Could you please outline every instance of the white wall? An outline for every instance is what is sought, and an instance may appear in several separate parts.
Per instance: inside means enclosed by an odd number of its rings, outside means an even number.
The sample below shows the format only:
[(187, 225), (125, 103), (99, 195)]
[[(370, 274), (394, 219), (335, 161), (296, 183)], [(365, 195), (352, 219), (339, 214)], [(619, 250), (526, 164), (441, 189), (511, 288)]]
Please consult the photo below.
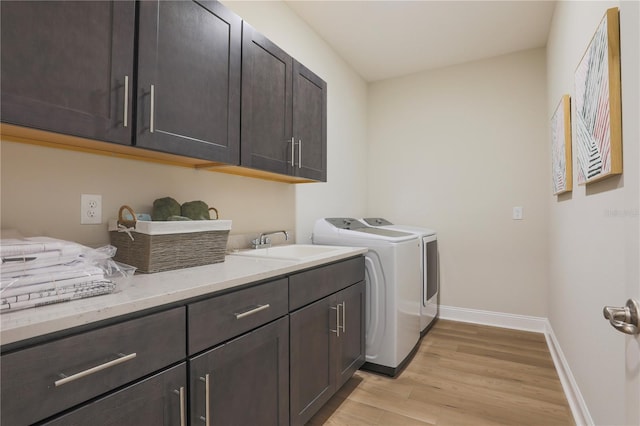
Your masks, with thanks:
[[(362, 177), (366, 172), (365, 156), (366, 114), (366, 84), (305, 24), (283, 2), (225, 2), (225, 4), (328, 82), (328, 183), (291, 185), (183, 168), (20, 144), (4, 139), (1, 145), (1, 228), (16, 229), (27, 235), (46, 235), (73, 240), (90, 245), (99, 245), (109, 242), (106, 225), (79, 225), (80, 193), (102, 194), (104, 217), (115, 217), (121, 204), (130, 204), (135, 210), (149, 211), (154, 199), (169, 195), (181, 202), (199, 199), (219, 208), (224, 218), (233, 220), (232, 235), (280, 229), (295, 230), (297, 239), (303, 242), (316, 218), (336, 214), (357, 214), (365, 212), (366, 182)], [(342, 182), (354, 182), (346, 187)]]
[(25, 235), (44, 235), (72, 240), (89, 245), (105, 244), (109, 240), (106, 225), (80, 225), (80, 193), (101, 194), (103, 198), (103, 219), (115, 218), (121, 205), (128, 204), (137, 211), (151, 212), (152, 200), (170, 195), (180, 203), (193, 200), (202, 200), (217, 208), (224, 219), (233, 219), (233, 233), (257, 232), (273, 227), (292, 229), (294, 222), (294, 187), (290, 185), (191, 169), (15, 143), (4, 140), (1, 146), (1, 216), (3, 229), (16, 229)]
[[(370, 84), (368, 125), (370, 145), (368, 214), (382, 216), (394, 222), (429, 227), (438, 230), (441, 265), (441, 301), (444, 305), (516, 314), (546, 317), (548, 284), (547, 234), (551, 179), (547, 150), (545, 53), (542, 48)], [(511, 219), (513, 206), (524, 206), (524, 221), (515, 221)]]
[(262, 33), (325, 80), (328, 86), (328, 130), (327, 140), (328, 160), (327, 183), (296, 185), (295, 192), (296, 239), (298, 243), (309, 243), (314, 221), (322, 217), (341, 216), (364, 216), (366, 204), (366, 152), (367, 148), (366, 129), (366, 118), (367, 86), (363, 79), (341, 60), (320, 37), (310, 32), (308, 27), (285, 3), (277, 1), (224, 1), (225, 5), (232, 9), (257, 30)]
[[(602, 306), (607, 305), (621, 306), (631, 295), (625, 290), (626, 282), (634, 281), (634, 285), (638, 286), (638, 178), (639, 174), (637, 121), (640, 114), (638, 107), (638, 25), (637, 6), (634, 16), (625, 15), (627, 8), (621, 7), (621, 24), (623, 108), (623, 175), (587, 186), (575, 186), (571, 194), (552, 198), (550, 206), (550, 280), (549, 319), (595, 424), (625, 424), (625, 396), (625, 337), (614, 331), (602, 315)], [(547, 71), (548, 85), (547, 114), (550, 118), (562, 94), (574, 94), (573, 78), (575, 69), (592, 37), (607, 8), (618, 6), (616, 2), (578, 2), (564, 1), (557, 4), (547, 45)], [(637, 391), (632, 408), (637, 411)], [(577, 175), (574, 154), (574, 183)], [(639, 374), (637, 365), (633, 368)]]

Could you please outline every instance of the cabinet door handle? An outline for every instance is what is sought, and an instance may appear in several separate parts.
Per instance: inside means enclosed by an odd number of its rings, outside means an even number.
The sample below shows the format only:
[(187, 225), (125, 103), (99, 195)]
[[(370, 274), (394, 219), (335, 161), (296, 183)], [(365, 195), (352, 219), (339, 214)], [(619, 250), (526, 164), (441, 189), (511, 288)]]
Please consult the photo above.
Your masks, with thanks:
[(302, 140), (299, 139), (298, 144), (298, 168), (302, 168)]
[(346, 333), (346, 303), (344, 300), (342, 303), (342, 330), (345, 335)]
[(264, 310), (268, 309), (270, 306), (270, 304), (266, 304), (262, 305), (258, 305), (257, 307), (241, 313), (234, 313), (235, 316), (237, 320), (257, 313)]
[(125, 74), (124, 81), (124, 110), (123, 127), (128, 127), (128, 107), (129, 85), (129, 76)]
[(200, 420), (204, 421), (206, 426), (210, 426), (210, 374), (206, 373), (204, 377), (200, 377), (199, 380), (205, 383), (205, 416), (200, 416)]
[(335, 310), (336, 312), (336, 329), (330, 329), (330, 331), (336, 334), (338, 338), (339, 336), (340, 338), (340, 317), (339, 310), (340, 304), (339, 304), (334, 307), (330, 307), (331, 310)]
[(57, 387), (76, 380), (82, 378), (125, 362), (135, 358), (138, 354), (132, 353), (127, 355), (121, 354), (118, 354), (119, 358), (99, 365), (69, 376), (62, 373), (58, 374), (62, 378), (54, 382), (54, 385)]
[(185, 388), (180, 386), (179, 390), (172, 390), (175, 394), (179, 395), (180, 401), (180, 426), (186, 426), (185, 405)]
[(154, 133), (154, 119), (155, 99), (155, 88), (153, 84), (150, 87), (150, 133)]
[(295, 144), (294, 137), (292, 137), (291, 140), (291, 166), (294, 167), (295, 167)]

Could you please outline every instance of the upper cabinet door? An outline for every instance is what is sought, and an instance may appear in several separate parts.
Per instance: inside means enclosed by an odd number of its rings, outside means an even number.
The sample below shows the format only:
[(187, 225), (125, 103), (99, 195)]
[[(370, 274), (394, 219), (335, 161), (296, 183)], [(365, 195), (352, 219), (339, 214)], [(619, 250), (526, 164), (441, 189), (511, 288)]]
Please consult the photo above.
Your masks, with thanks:
[(135, 5), (133, 1), (2, 1), (0, 6), (1, 24), (1, 105), (3, 122), (88, 138), (125, 144), (131, 144), (132, 114), (131, 92), (133, 85), (134, 38), (135, 26)]
[(294, 60), (293, 105), (293, 133), (297, 147), (297, 157), (295, 161), (294, 175), (320, 181), (326, 181), (327, 155), (326, 147), (327, 135), (327, 85), (323, 80), (303, 65)]
[(136, 146), (229, 164), (239, 164), (241, 57), (241, 19), (218, 2), (204, 1), (140, 1), (138, 68)]
[(271, 172), (286, 174), (292, 174), (292, 163), (294, 159), (292, 140), (292, 84), (293, 58), (245, 22), (243, 28), (242, 79), (242, 144), (241, 165)]
[(327, 86), (324, 81), (246, 23), (243, 23), (241, 138), (242, 142), (241, 165), (266, 171), (306, 178), (319, 181), (326, 181), (326, 136)]

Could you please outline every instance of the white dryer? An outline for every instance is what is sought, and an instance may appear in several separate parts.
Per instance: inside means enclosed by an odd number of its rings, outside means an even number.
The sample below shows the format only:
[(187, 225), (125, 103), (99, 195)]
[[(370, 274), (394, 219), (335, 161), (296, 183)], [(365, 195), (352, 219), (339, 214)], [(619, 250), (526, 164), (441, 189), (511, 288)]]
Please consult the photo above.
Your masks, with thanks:
[(420, 326), (421, 334), (425, 334), (433, 324), (439, 313), (439, 280), (437, 236), (436, 231), (432, 229), (403, 225), (396, 225), (382, 218), (365, 218), (361, 221), (370, 226), (377, 227), (384, 229), (395, 230), (415, 234), (420, 238), (421, 246), (421, 260), (420, 262), (421, 274), (419, 285), (421, 289), (421, 302)]
[(320, 244), (369, 248), (365, 254), (366, 302), (366, 361), (363, 368), (394, 376), (402, 369), (416, 348), (420, 338), (420, 289), (415, 284), (420, 278), (419, 258), (420, 254), (420, 242), (415, 234), (370, 227), (353, 218), (327, 218), (316, 220), (313, 232), (313, 244)]

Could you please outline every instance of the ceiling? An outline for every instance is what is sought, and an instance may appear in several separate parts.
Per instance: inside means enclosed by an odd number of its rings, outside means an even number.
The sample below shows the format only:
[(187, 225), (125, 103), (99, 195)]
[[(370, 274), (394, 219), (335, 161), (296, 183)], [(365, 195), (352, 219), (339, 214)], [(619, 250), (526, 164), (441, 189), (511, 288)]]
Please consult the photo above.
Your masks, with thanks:
[(395, 0), (373, 1), (355, 1), (341, 0), (325, 1), (289, 0), (286, 4), (305, 21), (349, 64), (366, 80), (370, 82), (510, 53), (545, 46), (556, 1), (537, 0), (487, 1), (482, 0), (460, 1), (456, 0), (440, 1), (399, 1)]

